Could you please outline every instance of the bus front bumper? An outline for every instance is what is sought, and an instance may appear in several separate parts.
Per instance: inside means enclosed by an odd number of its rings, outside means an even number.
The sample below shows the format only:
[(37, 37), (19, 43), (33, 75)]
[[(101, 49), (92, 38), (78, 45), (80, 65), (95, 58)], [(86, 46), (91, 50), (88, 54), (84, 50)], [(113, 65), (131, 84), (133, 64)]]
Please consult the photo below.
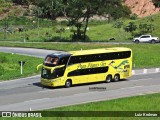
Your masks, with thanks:
[(46, 79), (42, 78), (41, 79), (41, 85), (45, 86), (54, 87), (54, 85), (51, 80)]
[(59, 80), (54, 79), (53, 81), (53, 79), (49, 80), (47, 79), (41, 78), (41, 84), (44, 86), (53, 87), (62, 86), (62, 85)]

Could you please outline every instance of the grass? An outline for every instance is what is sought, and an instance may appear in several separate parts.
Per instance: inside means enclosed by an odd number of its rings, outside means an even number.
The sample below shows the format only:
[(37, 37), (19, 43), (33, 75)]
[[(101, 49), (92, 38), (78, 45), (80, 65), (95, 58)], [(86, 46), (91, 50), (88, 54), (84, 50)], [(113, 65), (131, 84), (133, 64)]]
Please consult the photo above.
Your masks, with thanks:
[[(84, 104), (69, 106), (57, 108), (49, 109), (45, 111), (158, 111), (160, 110), (160, 106), (158, 105), (160, 101), (160, 93), (154, 93), (156, 94), (151, 94), (139, 96), (129, 97), (116, 99), (107, 101), (93, 102)], [(153, 99), (154, 100), (154, 104), (153, 105), (153, 101), (152, 103)], [(99, 107), (100, 106), (102, 107)]]
[(44, 117), (42, 118), (2, 118), (2, 120), (47, 120), (45, 119), (50, 120), (159, 120), (158, 116), (157, 118), (155, 117), (142, 117), (144, 118), (140, 117)]
[[(151, 94), (138, 96), (122, 98), (106, 101), (93, 102), (89, 103), (82, 104), (69, 106), (64, 107), (54, 108), (46, 110), (40, 111), (41, 113), (42, 111), (42, 116), (45, 115), (45, 112), (50, 111), (46, 114), (48, 114), (48, 116), (54, 116), (55, 112), (58, 111), (58, 112), (62, 111), (61, 115), (64, 114), (66, 113), (64, 112), (75, 111), (84, 111), (82, 112), (89, 111), (114, 111), (112, 112), (121, 111), (132, 111), (130, 112), (137, 111), (158, 111), (160, 110), (160, 106), (158, 105), (160, 102), (160, 93), (154, 93), (156, 94)], [(35, 118), (23, 118), (24, 119), (31, 120), (35, 119), (42, 120), (46, 120), (44, 119), (51, 120), (53, 119), (58, 120), (78, 120), (76, 119), (85, 120), (83, 119), (92, 120), (136, 120), (157, 120), (160, 118), (156, 117), (125, 117), (125, 114), (124, 117), (84, 117), (83, 115), (80, 117), (53, 117)], [(15, 120), (17, 120), (22, 119), (22, 118), (15, 118)], [(153, 102), (154, 100), (154, 104)], [(44, 115), (43, 113), (44, 111)], [(133, 113), (132, 115), (134, 115)], [(106, 113), (107, 115), (107, 112)]]
[[(143, 18), (144, 19), (138, 19), (134, 22), (138, 25), (140, 23), (144, 23), (153, 24), (155, 28), (155, 29), (152, 34), (153, 35), (159, 37), (160, 37), (160, 32), (159, 34), (160, 28), (159, 22), (160, 16), (159, 12), (158, 14), (157, 14)], [(152, 22), (151, 20), (152, 18)]]
[(133, 64), (135, 64), (135, 68), (147, 68), (156, 67), (160, 67), (160, 59), (159, 55), (160, 51), (159, 46), (160, 48), (160, 44), (121, 44), (117, 45), (105, 44), (94, 44), (90, 43), (88, 44), (84, 44), (66, 43), (18, 43), (2, 42), (1, 41), (0, 46), (4, 46), (21, 47), (26, 47), (37, 48), (46, 49), (57, 50), (68, 51), (79, 50), (84, 49), (82, 50), (89, 49), (103, 48), (114, 47), (127, 47), (132, 49), (133, 53)]
[[(93, 102), (84, 104), (69, 106), (57, 108), (49, 109), (45, 111), (158, 111), (160, 110), (160, 106), (158, 106), (158, 105), (160, 101), (160, 93), (156, 93), (156, 94), (145, 95), (141, 96), (137, 96), (124, 98), (116, 99), (108, 101)], [(126, 118), (129, 119), (137, 118), (135, 117), (131, 118)], [(115, 119), (113, 118), (107, 118), (110, 119)], [(153, 105), (153, 101), (154, 99), (154, 103)], [(74, 119), (76, 118), (72, 118), (70, 119)], [(97, 119), (99, 118), (95, 118), (93, 119)], [(119, 119), (123, 119), (125, 118), (121, 118)], [(145, 119), (147, 118), (143, 118), (141, 119)], [(83, 119), (85, 118), (80, 118)], [(77, 117), (76, 119), (78, 119)], [(90, 117), (89, 119), (91, 119)]]
[[(0, 53), (0, 81), (8, 80), (17, 78), (24, 77), (37, 74), (38, 73), (40, 72), (36, 70), (36, 66), (41, 63), (42, 63), (42, 59), (38, 58), (31, 57), (27, 56), (20, 55), (8, 53)], [(20, 61), (24, 61), (26, 62), (23, 67), (23, 73), (21, 76), (20, 71), (20, 66), (18, 62)]]
[[(12, 17), (6, 20), (9, 25), (9, 30), (15, 32), (11, 33), (7, 32), (6, 34), (6, 38), (4, 37), (5, 35), (4, 31), (1, 30), (0, 34), (0, 36), (1, 40), (6, 41), (23, 41), (26, 34), (28, 36), (27, 41), (30, 42), (36, 42), (49, 41), (47, 42), (54, 41), (65, 41), (70, 42), (71, 40), (71, 35), (73, 34), (71, 31), (72, 28), (70, 26), (70, 29), (63, 32), (61, 34), (56, 32), (57, 30), (61, 28), (66, 29), (67, 27), (66, 23), (60, 24), (62, 23), (56, 23), (55, 21), (45, 20), (40, 19), (39, 24), (39, 26), (41, 27), (37, 28), (38, 24), (37, 21), (39, 21), (35, 18), (29, 19), (23, 17), (19, 18), (16, 18)], [(116, 40), (114, 41), (122, 41), (129, 42), (129, 40), (125, 40), (130, 37), (130, 33), (126, 33), (123, 29), (118, 29), (114, 28), (112, 23), (108, 23), (110, 24), (103, 22), (97, 22), (96, 25), (92, 23), (89, 25), (89, 29), (87, 32), (87, 34), (89, 38), (87, 41), (101, 41), (108, 42), (110, 38), (115, 38)], [(20, 28), (19, 27), (23, 28), (25, 30), (22, 32), (18, 32), (17, 33), (16, 28)], [(2, 29), (4, 26), (4, 20), (0, 22), (1, 28)], [(47, 37), (46, 33), (50, 34)], [(33, 24), (33, 21), (35, 21), (37, 22)]]
[[(61, 34), (56, 32), (57, 30), (61, 28), (66, 29), (67, 27), (67, 22), (57, 22), (53, 20), (41, 19), (40, 19), (33, 17), (15, 17), (12, 16), (0, 21), (0, 36), (1, 40), (10, 41), (23, 41), (26, 35), (28, 37), (26, 38), (28, 42), (34, 42), (39, 41), (37, 42), (44, 41), (49, 41), (47, 42), (54, 41), (71, 41), (71, 35), (73, 34), (70, 29), (76, 29), (71, 27), (70, 28), (69, 30), (64, 30)], [(131, 33), (127, 32), (124, 31), (123, 28), (118, 29), (113, 27), (116, 21), (112, 21), (108, 23), (107, 21), (90, 21), (89, 25), (89, 29), (87, 32), (89, 39), (88, 41), (100, 41), (109, 42), (110, 37), (111, 38), (115, 38), (116, 43), (117, 42), (130, 42), (131, 37), (132, 39)], [(127, 26), (129, 22), (134, 22), (137, 26), (141, 23), (153, 24), (155, 29), (152, 33), (147, 33), (160, 38), (160, 32), (159, 34), (160, 28), (159, 22), (160, 16), (160, 14), (156, 14), (148, 17), (136, 19), (136, 20), (125, 19), (121, 19), (119, 20), (124, 22), (124, 26)], [(8, 32), (6, 34), (6, 39), (4, 38), (5, 34), (3, 30), (5, 22), (8, 23), (8, 27), (9, 31), (12, 31), (12, 33)], [(23, 32), (17, 32), (16, 29), (19, 28), (23, 28)], [(153, 21), (150, 20), (152, 17)], [(38, 26), (38, 24), (39, 25), (39, 29)], [(39, 24), (38, 23), (39, 20)]]

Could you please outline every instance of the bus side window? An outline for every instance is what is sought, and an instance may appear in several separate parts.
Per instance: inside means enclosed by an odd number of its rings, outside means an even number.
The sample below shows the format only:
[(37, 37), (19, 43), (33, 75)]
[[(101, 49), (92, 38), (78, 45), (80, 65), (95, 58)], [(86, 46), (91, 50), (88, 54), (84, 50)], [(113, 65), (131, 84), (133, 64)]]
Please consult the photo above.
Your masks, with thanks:
[(67, 76), (69, 77), (70, 76), (77, 76), (81, 74), (81, 70), (74, 70), (76, 71), (69, 72)]
[(61, 65), (66, 65), (68, 61), (69, 57), (69, 56), (65, 57), (64, 57), (60, 59), (58, 64)]
[(69, 61), (68, 65), (70, 65), (74, 64), (74, 59), (75, 61), (74, 57), (71, 56), (70, 60)]
[(70, 60), (69, 61), (68, 65), (77, 64), (75, 63), (80, 63), (80, 58), (79, 60), (80, 56), (71, 56)]
[(87, 55), (73, 56), (71, 57), (68, 65), (76, 64), (76, 63), (91, 62), (99, 61), (108, 60), (122, 59), (129, 58), (131, 55), (131, 51), (125, 51), (123, 52), (115, 52), (109, 53), (95, 54)]

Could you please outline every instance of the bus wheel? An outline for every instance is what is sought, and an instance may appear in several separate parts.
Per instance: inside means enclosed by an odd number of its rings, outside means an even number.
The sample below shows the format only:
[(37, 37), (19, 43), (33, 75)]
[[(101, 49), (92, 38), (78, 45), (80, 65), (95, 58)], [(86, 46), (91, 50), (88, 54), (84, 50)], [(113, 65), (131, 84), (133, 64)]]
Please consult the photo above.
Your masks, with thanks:
[(120, 75), (119, 74), (115, 74), (114, 79), (113, 81), (116, 82), (120, 80)]
[(67, 88), (71, 87), (72, 83), (72, 81), (71, 80), (67, 80), (65, 83), (65, 87)]
[(106, 78), (106, 82), (109, 83), (112, 81), (112, 75), (108, 75)]

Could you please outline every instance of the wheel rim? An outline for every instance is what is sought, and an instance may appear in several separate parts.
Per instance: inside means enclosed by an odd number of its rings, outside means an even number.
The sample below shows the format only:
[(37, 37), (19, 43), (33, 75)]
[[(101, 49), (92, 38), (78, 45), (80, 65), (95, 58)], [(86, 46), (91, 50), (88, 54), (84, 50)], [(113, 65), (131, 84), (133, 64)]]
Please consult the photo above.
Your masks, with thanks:
[(111, 82), (111, 76), (108, 76), (106, 80), (106, 82)]
[(67, 82), (67, 86), (70, 86), (70, 82)]
[(67, 81), (66, 83), (66, 87), (70, 87), (71, 85), (70, 81)]
[(153, 39), (152, 43), (154, 44), (155, 42)]
[(118, 76), (115, 76), (115, 80), (117, 81), (118, 80)]
[(136, 43), (139, 43), (138, 39), (137, 41), (136, 39)]
[(119, 81), (119, 75), (115, 75), (114, 80), (115, 81)]

